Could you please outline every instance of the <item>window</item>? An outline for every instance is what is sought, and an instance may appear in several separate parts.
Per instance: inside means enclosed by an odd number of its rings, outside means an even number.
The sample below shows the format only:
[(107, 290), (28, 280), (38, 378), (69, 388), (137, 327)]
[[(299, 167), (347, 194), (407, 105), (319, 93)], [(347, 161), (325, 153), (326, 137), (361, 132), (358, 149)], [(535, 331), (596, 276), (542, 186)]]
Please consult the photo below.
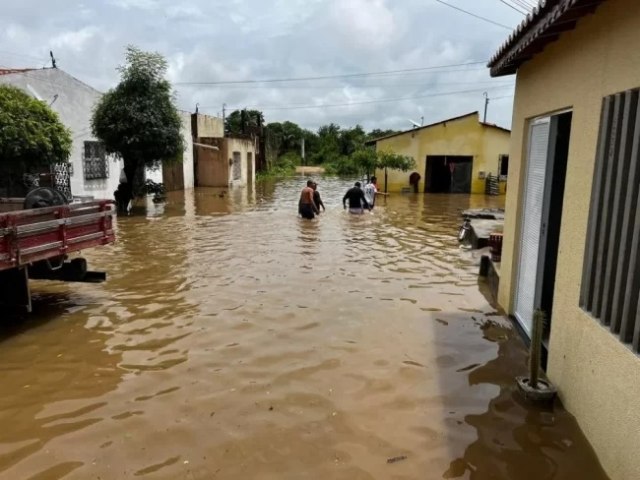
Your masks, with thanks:
[(108, 163), (105, 149), (103, 143), (96, 141), (84, 141), (84, 159), (83, 163), (84, 167), (84, 176), (85, 180), (102, 179), (108, 178), (109, 174), (108, 167)]
[(640, 292), (640, 211), (638, 201), (640, 190), (640, 117), (638, 97), (638, 88), (606, 97), (603, 103), (592, 190), (581, 289), (580, 306), (607, 327), (635, 352), (640, 352), (640, 313), (637, 309)]
[(501, 180), (506, 180), (508, 173), (509, 159), (509, 155), (504, 154), (500, 154), (502, 155), (499, 155), (499, 176)]

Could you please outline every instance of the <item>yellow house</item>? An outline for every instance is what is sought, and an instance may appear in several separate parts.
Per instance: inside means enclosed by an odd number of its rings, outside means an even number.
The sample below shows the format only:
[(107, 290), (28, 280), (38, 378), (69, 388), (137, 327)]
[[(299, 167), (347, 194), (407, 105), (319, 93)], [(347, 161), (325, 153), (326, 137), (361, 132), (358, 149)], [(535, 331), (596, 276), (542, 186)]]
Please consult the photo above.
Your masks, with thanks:
[[(510, 137), (510, 131), (492, 124), (480, 122), (478, 111), (370, 141), (369, 145), (375, 145), (377, 151), (387, 151), (412, 157), (416, 163), (415, 171), (406, 172), (389, 170), (385, 178), (385, 171), (375, 172), (383, 191), (393, 192), (410, 191), (433, 193), (485, 193), (487, 176), (491, 174), (501, 179), (501, 190), (504, 194), (508, 169), (508, 153)], [(417, 184), (410, 184), (411, 173), (416, 173), (421, 177)]]
[(640, 479), (640, 318), (640, 100), (640, 2), (636, 0), (545, 0), (510, 37), (489, 62), (493, 77), (517, 73), (510, 156), (511, 160), (498, 301), (528, 334), (534, 309), (543, 309), (550, 320), (547, 374), (559, 389), (560, 397), (578, 421), (612, 479)]

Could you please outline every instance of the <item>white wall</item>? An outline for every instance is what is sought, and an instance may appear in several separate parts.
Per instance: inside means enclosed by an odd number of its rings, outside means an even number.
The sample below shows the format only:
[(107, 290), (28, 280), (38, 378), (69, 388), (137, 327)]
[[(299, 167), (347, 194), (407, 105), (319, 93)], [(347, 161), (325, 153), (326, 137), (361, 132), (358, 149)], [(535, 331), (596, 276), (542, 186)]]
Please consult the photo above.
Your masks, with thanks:
[(119, 182), (120, 171), (122, 167), (120, 161), (112, 159), (108, 161), (109, 171), (108, 178), (104, 179), (85, 180), (83, 170), (84, 141), (96, 141), (91, 132), (90, 122), (94, 106), (101, 97), (101, 93), (71, 76), (59, 69), (50, 68), (5, 75), (0, 75), (0, 83), (10, 84), (20, 88), (30, 95), (51, 104), (51, 108), (58, 113), (60, 119), (71, 131), (73, 142), (71, 156), (69, 160), (73, 166), (73, 174), (70, 181), (72, 194), (76, 196), (92, 196), (96, 198), (107, 198), (112, 199)]
[(188, 112), (180, 111), (180, 115), (182, 120), (182, 131), (184, 139), (185, 149), (183, 156), (184, 189), (190, 189), (195, 187), (195, 177), (193, 149), (193, 139), (191, 121), (191, 114)]

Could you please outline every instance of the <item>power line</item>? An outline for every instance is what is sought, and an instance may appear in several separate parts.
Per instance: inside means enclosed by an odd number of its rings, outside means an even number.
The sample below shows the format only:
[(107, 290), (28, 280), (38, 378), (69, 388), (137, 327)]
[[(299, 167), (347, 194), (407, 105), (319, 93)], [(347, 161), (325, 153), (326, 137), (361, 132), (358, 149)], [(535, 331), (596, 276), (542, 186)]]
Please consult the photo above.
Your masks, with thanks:
[(226, 89), (241, 90), (263, 89), (286, 90), (339, 90), (347, 88), (359, 89), (380, 88), (394, 88), (417, 87), (450, 86), (448, 85), (481, 85), (494, 86), (513, 85), (513, 82), (498, 82), (494, 81), (474, 82), (443, 82), (439, 85), (429, 85), (424, 82), (418, 83), (397, 83), (375, 84), (353, 84), (331, 85), (250, 85), (246, 86), (242, 85), (231, 85), (226, 87)]
[(500, 23), (494, 21), (485, 17), (483, 17), (468, 11), (460, 8), (451, 4), (447, 3), (442, 0), (434, 0), (437, 2), (464, 13), (476, 18), (492, 24), (509, 30), (513, 30), (513, 28)]
[(526, 2), (523, 0), (511, 0), (512, 2), (513, 3), (524, 9), (528, 12), (530, 12), (533, 8), (533, 6), (527, 2)]
[(491, 98), (491, 101), (500, 100), (498, 99), (513, 98), (514, 96), (514, 94), (510, 94), (512, 95), (508, 95), (496, 97)]
[[(261, 110), (287, 110), (302, 109), (325, 108), (341, 107), (346, 106), (371, 104), (395, 102), (428, 98), (450, 95), (455, 95), (471, 93), (477, 93), (485, 91), (487, 89), (474, 89), (470, 90), (454, 91), (446, 92), (442, 92), (424, 95), (394, 98), (387, 98), (375, 100), (356, 102), (351, 102), (334, 104), (306, 105), (269, 106), (255, 106), (232, 107), (229, 110), (239, 110), (245, 108), (251, 108)], [(218, 107), (207, 106), (199, 108), (204, 109), (218, 108)], [(495, 87), (498, 89), (512, 88), (512, 86)]]
[(310, 77), (296, 77), (253, 80), (210, 81), (176, 82), (173, 85), (219, 85), (242, 84), (268, 83), (318, 80), (360, 77), (407, 73), (434, 70), (444, 68), (479, 65), (485, 65), (487, 61), (470, 62), (454, 64), (434, 66), (407, 69), (384, 71), (360, 73), (331, 75)]
[(504, 0), (498, 0), (502, 3), (512, 9), (523, 15), (526, 15), (526, 12), (523, 11), (519, 8)]

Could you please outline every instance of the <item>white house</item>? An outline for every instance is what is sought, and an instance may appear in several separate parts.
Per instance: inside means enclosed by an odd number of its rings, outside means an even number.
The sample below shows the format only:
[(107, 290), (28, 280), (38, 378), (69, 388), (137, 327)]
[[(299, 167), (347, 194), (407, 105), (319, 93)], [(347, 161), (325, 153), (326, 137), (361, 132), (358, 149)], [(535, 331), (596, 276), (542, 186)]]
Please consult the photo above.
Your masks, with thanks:
[(99, 141), (92, 136), (90, 123), (93, 109), (102, 94), (93, 88), (57, 68), (43, 68), (45, 69), (0, 70), (0, 83), (13, 85), (23, 90), (32, 96), (48, 103), (58, 114), (61, 120), (71, 131), (73, 143), (69, 167), (63, 165), (54, 167), (56, 186), (69, 197), (113, 198), (113, 194), (118, 185), (122, 162), (106, 155), (103, 147)]

